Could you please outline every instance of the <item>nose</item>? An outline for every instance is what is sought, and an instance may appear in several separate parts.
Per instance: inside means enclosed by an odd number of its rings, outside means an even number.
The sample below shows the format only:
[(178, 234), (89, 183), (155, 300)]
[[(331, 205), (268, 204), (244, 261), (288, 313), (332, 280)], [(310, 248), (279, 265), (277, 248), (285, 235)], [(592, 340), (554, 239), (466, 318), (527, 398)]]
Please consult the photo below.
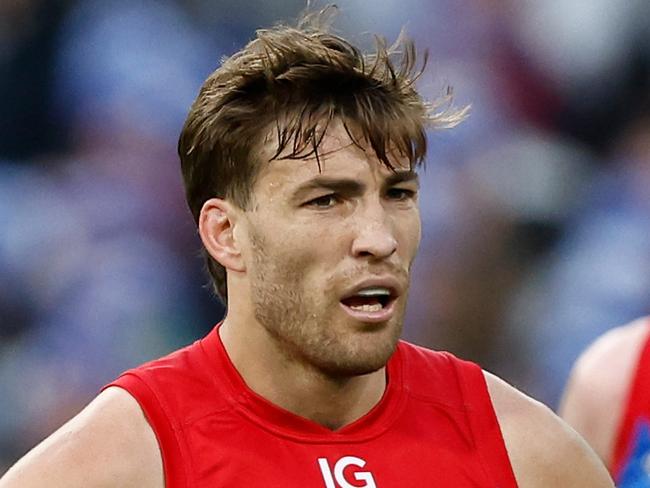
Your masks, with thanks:
[(354, 257), (368, 257), (378, 259), (384, 259), (391, 256), (397, 249), (397, 241), (387, 216), (381, 204), (379, 204), (368, 210), (361, 215), (361, 218), (357, 221), (355, 237), (352, 244), (352, 253)]

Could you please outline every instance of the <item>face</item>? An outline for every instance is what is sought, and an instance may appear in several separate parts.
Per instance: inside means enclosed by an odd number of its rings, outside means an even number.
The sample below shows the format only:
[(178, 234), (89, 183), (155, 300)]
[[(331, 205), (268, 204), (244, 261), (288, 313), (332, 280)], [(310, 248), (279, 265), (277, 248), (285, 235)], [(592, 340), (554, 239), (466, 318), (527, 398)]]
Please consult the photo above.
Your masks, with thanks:
[[(409, 170), (408, 162), (395, 161), (396, 171), (387, 169), (373, 155), (352, 144), (341, 125), (330, 127), (319, 152), (321, 172), (315, 159), (277, 160), (263, 164), (253, 189), (253, 205), (245, 214), (247, 233), (244, 254), (247, 264), (251, 306), (257, 320), (291, 360), (299, 361), (331, 376), (346, 376), (366, 374), (383, 367), (393, 352), (401, 332), (409, 282), (409, 273), (420, 239), (420, 219), (417, 203), (418, 177)], [(272, 144), (268, 143), (262, 157), (272, 154)]]

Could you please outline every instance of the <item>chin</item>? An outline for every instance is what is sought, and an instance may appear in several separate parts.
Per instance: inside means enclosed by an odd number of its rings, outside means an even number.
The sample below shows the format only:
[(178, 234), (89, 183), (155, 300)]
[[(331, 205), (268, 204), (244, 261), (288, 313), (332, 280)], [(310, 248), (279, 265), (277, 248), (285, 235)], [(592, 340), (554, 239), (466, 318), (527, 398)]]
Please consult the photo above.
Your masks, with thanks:
[(346, 350), (339, 350), (337, 354), (331, 354), (322, 361), (317, 361), (320, 365), (320, 369), (330, 376), (337, 377), (345, 377), (366, 375), (378, 371), (385, 366), (396, 349), (398, 338), (377, 338), (363, 337), (356, 340), (360, 342), (354, 349), (349, 346), (351, 341), (341, 346)]

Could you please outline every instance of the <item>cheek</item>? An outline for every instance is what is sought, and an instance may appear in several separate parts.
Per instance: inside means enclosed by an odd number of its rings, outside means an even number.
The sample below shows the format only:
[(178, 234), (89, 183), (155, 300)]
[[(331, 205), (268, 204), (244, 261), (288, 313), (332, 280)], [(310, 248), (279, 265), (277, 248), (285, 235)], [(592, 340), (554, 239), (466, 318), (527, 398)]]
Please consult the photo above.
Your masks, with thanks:
[(405, 217), (397, 221), (397, 230), (402, 247), (403, 250), (410, 255), (414, 255), (417, 251), (421, 238), (421, 224), (419, 212), (413, 212), (413, 214)]
[(284, 243), (282, 254), (282, 261), (292, 268), (296, 284), (300, 287), (307, 288), (304, 292), (310, 294), (309, 290), (317, 290), (317, 301), (332, 288), (336, 286), (336, 276), (341, 267), (341, 262), (345, 254), (346, 244), (345, 231), (340, 226), (324, 225), (320, 226), (308, 225), (301, 229), (295, 228), (287, 232), (287, 236), (283, 239)]
[(328, 249), (331, 253), (331, 242), (327, 241), (325, 236), (313, 231), (307, 232), (304, 227), (296, 226), (278, 226), (275, 230), (265, 229), (265, 250), (266, 258), (272, 261), (269, 265), (277, 269), (280, 274), (290, 274), (298, 278), (303, 278), (327, 259)]

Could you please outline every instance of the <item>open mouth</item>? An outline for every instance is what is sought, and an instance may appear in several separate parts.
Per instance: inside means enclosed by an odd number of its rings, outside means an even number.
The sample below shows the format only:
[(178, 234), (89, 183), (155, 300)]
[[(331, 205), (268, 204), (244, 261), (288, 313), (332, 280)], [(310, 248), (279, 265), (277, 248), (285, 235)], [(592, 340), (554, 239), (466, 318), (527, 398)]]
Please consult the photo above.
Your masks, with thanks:
[(340, 301), (345, 305), (353, 310), (371, 312), (375, 312), (384, 308), (392, 301), (392, 297), (390, 293), (386, 294), (374, 295), (364, 295), (360, 294), (351, 296)]
[(376, 286), (361, 289), (353, 294), (342, 299), (341, 303), (344, 309), (355, 318), (373, 320), (373, 319), (384, 320), (392, 315), (393, 305), (397, 297), (396, 292), (391, 288)]

